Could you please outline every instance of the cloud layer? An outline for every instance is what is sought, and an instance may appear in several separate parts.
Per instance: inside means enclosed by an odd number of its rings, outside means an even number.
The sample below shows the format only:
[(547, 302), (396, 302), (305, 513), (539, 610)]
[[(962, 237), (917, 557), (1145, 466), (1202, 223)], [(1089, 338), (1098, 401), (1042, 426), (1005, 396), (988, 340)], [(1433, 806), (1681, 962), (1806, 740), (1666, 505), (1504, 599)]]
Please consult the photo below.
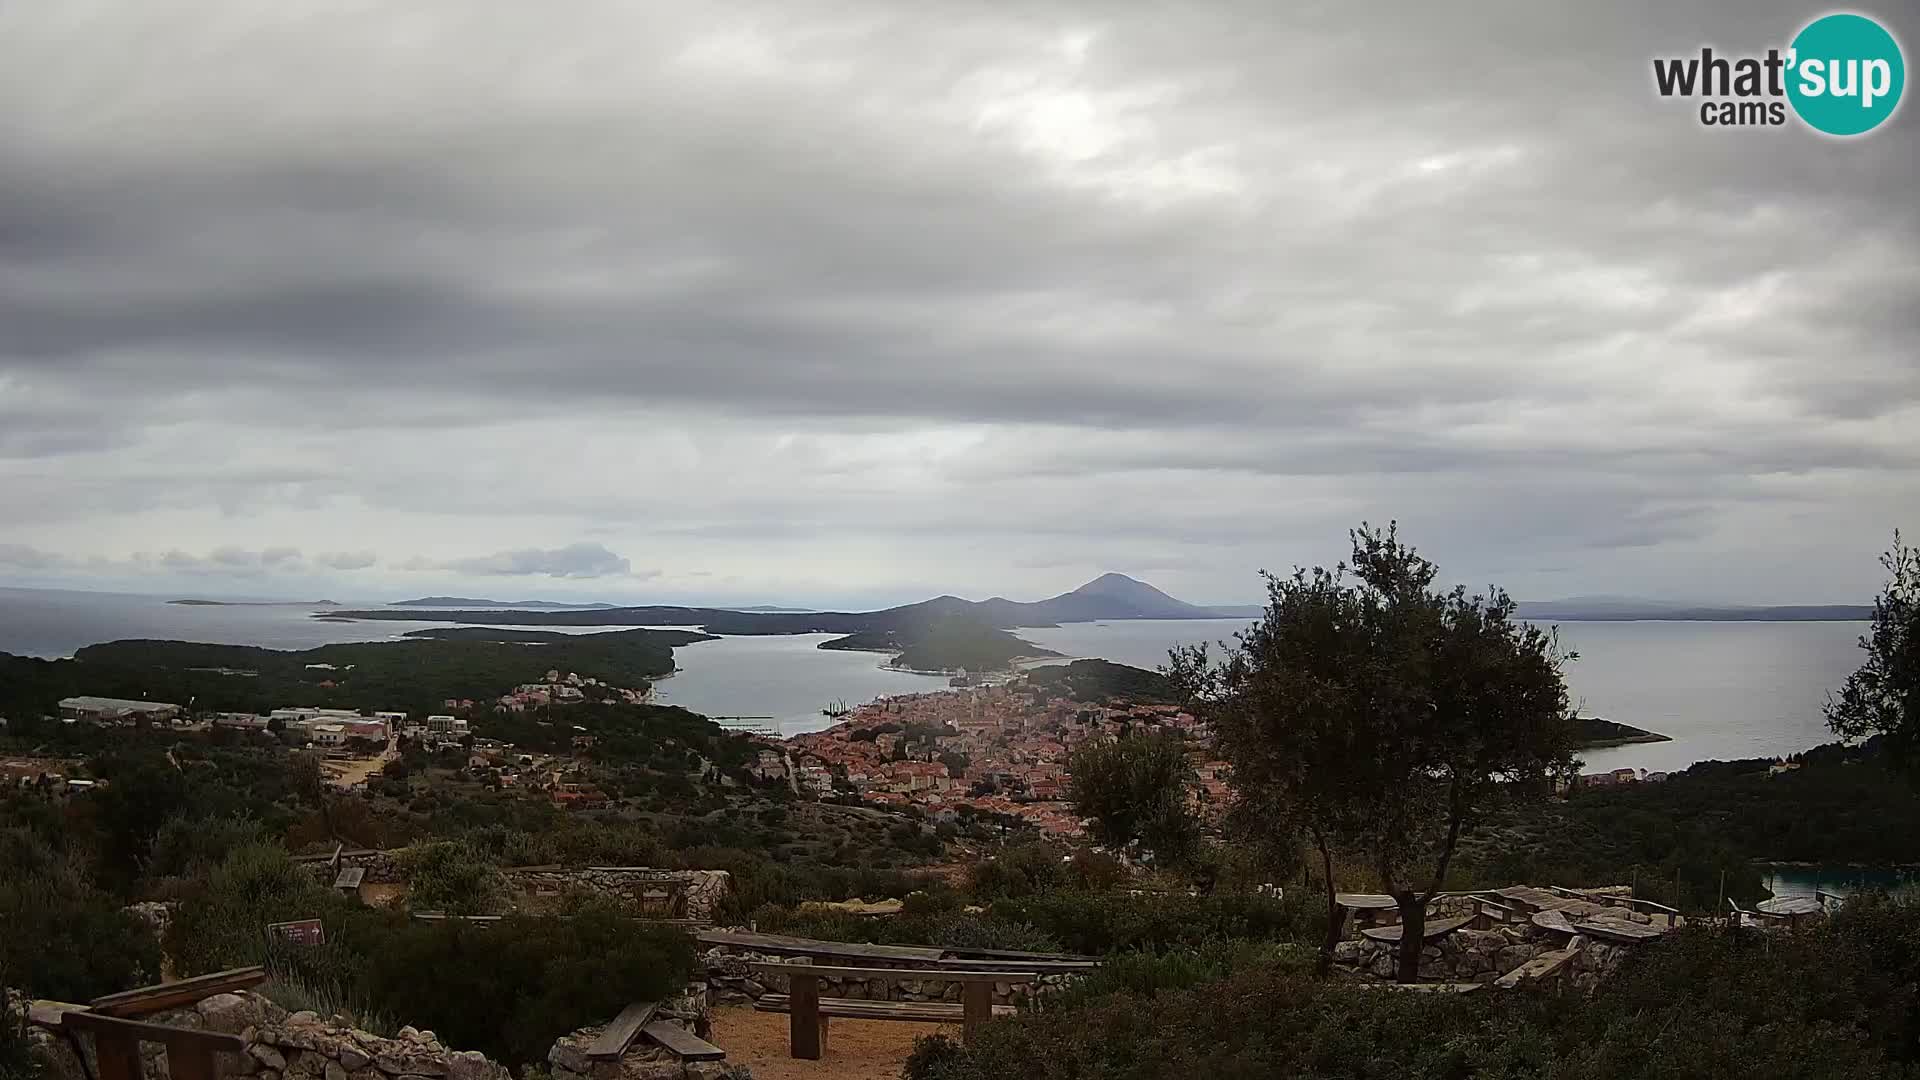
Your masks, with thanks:
[(584, 1), (560, 9), (434, 0), (381, 11), (214, 0), (0, 6), (0, 580), (66, 584), (297, 572), (388, 590), (515, 574), (636, 599), (895, 600), (941, 591), (1039, 596), (1118, 568), (1200, 601), (1250, 598), (1256, 568), (1337, 558), (1347, 525), (1392, 516), (1453, 574), (1539, 597), (1596, 591), (1781, 602), (1856, 599), (1875, 582), (1872, 554), (1920, 500), (1920, 211), (1912, 198), (1915, 110), (1850, 143), (1790, 130), (1712, 130), (1650, 89), (1651, 57), (1782, 44), (1812, 12), (1783, 3), (1379, 5), (1297, 10), (1240, 0), (1187, 5), (736, 3), (722, 9)]

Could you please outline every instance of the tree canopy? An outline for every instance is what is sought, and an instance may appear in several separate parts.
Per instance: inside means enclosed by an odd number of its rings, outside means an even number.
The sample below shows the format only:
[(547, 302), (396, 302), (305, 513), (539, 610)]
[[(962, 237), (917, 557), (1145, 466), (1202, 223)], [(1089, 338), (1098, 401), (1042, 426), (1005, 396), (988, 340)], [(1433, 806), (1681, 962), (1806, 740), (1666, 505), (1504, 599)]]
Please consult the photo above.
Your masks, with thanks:
[(1890, 577), (1880, 596), (1875, 599), (1871, 628), (1858, 642), (1868, 657), (1848, 679), (1838, 696), (1829, 700), (1826, 713), (1831, 730), (1847, 739), (1884, 735), (1886, 747), (1894, 759), (1920, 778), (1920, 549), (1906, 546), (1896, 531), (1892, 548), (1881, 557)]
[[(1211, 661), (1204, 646), (1175, 651), (1170, 669), (1213, 720), (1237, 796), (1236, 825), (1255, 834), (1303, 832), (1321, 852), (1333, 923), (1332, 860), (1336, 850), (1361, 858), (1397, 902), (1407, 931), (1399, 977), (1416, 978), (1426, 902), (1442, 885), (1461, 834), (1500, 801), (1540, 796), (1572, 771), (1575, 740), (1558, 642), (1552, 632), (1515, 618), (1515, 601), (1496, 587), (1484, 595), (1436, 588), (1437, 567), (1399, 540), (1396, 525), (1380, 531), (1365, 525), (1351, 533), (1352, 562), (1283, 576), (1267, 574), (1269, 604), (1261, 621), (1242, 634), (1219, 663)], [(1339, 928), (1329, 925), (1329, 947)]]
[(1096, 839), (1122, 850), (1137, 843), (1163, 862), (1177, 862), (1189, 856), (1198, 844), (1198, 826), (1186, 802), (1184, 780), (1189, 770), (1181, 742), (1173, 737), (1140, 735), (1122, 738), (1110, 744), (1085, 743), (1070, 758), (1070, 798), (1079, 812), (1093, 819)]

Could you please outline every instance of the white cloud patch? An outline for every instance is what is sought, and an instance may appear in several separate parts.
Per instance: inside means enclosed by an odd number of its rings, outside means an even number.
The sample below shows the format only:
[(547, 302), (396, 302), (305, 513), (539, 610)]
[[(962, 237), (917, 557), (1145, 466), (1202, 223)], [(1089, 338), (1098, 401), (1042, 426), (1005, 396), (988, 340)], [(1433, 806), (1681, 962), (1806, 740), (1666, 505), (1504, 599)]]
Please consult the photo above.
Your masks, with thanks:
[(633, 573), (630, 561), (597, 543), (582, 542), (555, 549), (525, 549), (501, 552), (487, 556), (455, 559), (431, 564), (431, 569), (473, 576), (542, 576), (556, 578), (592, 578), (625, 577)]

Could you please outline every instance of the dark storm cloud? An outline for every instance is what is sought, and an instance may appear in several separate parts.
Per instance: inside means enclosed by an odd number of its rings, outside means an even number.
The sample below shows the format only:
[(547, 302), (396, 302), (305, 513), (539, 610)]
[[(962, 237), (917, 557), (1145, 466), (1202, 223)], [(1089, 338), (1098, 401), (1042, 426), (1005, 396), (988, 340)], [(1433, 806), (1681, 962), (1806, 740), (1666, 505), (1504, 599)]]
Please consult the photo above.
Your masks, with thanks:
[[(757, 535), (722, 572), (803, 575), (860, 587), (908, 547), (926, 553), (923, 575), (1072, 566), (1066, 548), (1175, 569), (1210, 596), (1335, 522), (1405, 513), (1473, 569), (1580, 564), (1559, 554), (1589, 550), (1652, 587), (1687, 576), (1655, 553), (1723, 541), (1748, 551), (1751, 586), (1833, 524), (1880, 524), (1914, 497), (1920, 398), (1920, 212), (1911, 198), (1916, 124), (1910, 104), (1886, 131), (1844, 144), (1791, 130), (1715, 131), (1650, 88), (1651, 57), (1779, 45), (1813, 12), (1788, 3), (1286, 6), (1225, 0), (1184, 6), (775, 3), (705, 7), (427, 3), (350, 17), (318, 7), (179, 0), (73, 3), (0, 8), (0, 497), (36, 512), (0, 539), (113, 553), (151, 544), (256, 557), (183, 556), (166, 569), (259, 571), (300, 561), (317, 570), (638, 577), (608, 546), (538, 547), (550, 535), (596, 536), (688, 577), (710, 547)], [(440, 550), (453, 520), (498, 531), (479, 558)], [(264, 560), (292, 539), (334, 554)], [(133, 513), (158, 540), (111, 535)], [(1911, 43), (1920, 23), (1885, 12)], [(1567, 580), (1567, 592), (1627, 586)]]

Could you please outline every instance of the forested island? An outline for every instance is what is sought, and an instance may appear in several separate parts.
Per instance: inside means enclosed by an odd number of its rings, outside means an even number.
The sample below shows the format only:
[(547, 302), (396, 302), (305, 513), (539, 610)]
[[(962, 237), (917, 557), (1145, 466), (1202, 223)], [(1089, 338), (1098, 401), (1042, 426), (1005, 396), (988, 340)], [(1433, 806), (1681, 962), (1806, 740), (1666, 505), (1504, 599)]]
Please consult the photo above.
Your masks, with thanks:
[(1670, 736), (1653, 732), (1601, 718), (1587, 717), (1576, 717), (1573, 722), (1576, 728), (1579, 746), (1583, 749), (1599, 749), (1625, 745), (1672, 741)]
[(193, 704), (199, 709), (261, 711), (291, 704), (373, 709), (434, 710), (443, 700), (493, 697), (556, 668), (638, 691), (674, 670), (672, 648), (708, 637), (684, 631), (632, 630), (581, 635), (448, 627), (402, 641), (336, 644), (295, 651), (256, 647), (138, 639), (114, 641), (81, 648), (71, 660), (49, 660), (0, 654), (0, 715), (18, 717), (53, 713), (58, 700), (81, 694)]

